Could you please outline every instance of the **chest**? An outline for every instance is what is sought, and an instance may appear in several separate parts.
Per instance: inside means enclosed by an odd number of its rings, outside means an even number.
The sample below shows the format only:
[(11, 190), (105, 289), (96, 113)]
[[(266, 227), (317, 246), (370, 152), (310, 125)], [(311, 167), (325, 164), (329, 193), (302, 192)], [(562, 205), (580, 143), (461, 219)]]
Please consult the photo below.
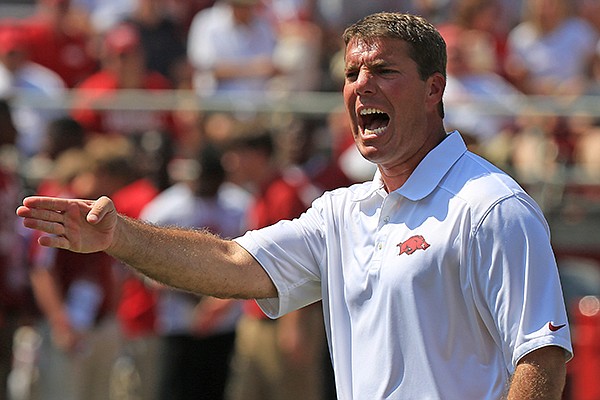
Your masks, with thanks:
[(350, 213), (352, 217), (344, 221), (339, 232), (341, 243), (339, 270), (330, 272), (339, 276), (344, 283), (344, 296), (349, 304), (362, 306), (371, 303), (404, 297), (411, 299), (426, 296), (431, 299), (439, 298), (440, 303), (460, 290), (460, 259), (464, 258), (470, 230), (469, 220), (461, 205), (449, 198), (442, 201), (427, 200), (418, 204), (406, 200), (395, 198), (375, 206), (360, 205)]

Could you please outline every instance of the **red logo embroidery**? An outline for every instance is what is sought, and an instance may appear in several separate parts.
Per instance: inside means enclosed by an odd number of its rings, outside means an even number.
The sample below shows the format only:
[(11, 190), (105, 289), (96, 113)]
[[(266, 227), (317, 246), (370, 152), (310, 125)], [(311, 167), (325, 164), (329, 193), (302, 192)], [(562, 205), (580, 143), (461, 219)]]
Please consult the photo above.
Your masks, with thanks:
[(555, 332), (562, 328), (566, 326), (566, 324), (555, 325), (551, 322), (549, 322), (548, 325), (549, 330), (553, 332)]
[(413, 254), (418, 249), (426, 250), (430, 245), (427, 243), (422, 235), (415, 235), (403, 242), (398, 243), (397, 245), (400, 249), (399, 251), (399, 255), (405, 253), (409, 255)]

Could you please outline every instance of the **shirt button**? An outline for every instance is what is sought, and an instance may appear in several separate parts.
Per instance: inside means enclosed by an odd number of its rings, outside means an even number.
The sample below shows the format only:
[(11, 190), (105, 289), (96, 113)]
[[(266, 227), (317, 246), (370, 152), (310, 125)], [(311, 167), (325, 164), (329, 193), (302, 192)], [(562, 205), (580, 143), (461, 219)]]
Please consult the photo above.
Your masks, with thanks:
[(389, 223), (390, 219), (389, 215), (388, 217), (387, 215), (384, 219), (385, 224), (386, 223)]
[(382, 243), (378, 243), (377, 248), (378, 250), (382, 250), (383, 246)]

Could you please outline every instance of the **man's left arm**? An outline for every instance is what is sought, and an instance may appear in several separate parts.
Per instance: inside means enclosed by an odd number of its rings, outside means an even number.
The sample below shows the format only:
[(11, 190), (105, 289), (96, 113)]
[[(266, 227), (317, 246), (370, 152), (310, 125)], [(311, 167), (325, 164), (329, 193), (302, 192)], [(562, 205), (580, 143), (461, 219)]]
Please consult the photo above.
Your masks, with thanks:
[(557, 346), (547, 346), (536, 350), (522, 357), (517, 364), (516, 369), (512, 377), (508, 391), (507, 400), (528, 400), (532, 399), (549, 400), (561, 400), (566, 380), (566, 365), (565, 350)]

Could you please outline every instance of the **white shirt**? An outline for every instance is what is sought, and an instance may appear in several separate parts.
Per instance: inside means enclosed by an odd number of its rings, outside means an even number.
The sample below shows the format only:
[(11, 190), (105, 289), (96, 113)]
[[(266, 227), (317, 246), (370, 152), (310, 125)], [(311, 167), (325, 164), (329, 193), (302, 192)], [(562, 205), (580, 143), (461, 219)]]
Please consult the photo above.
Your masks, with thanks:
[[(551, 344), (571, 351), (568, 323), (556, 265), (550, 245), (548, 227), (538, 206), (511, 178), (484, 160), (468, 151), (458, 132), (454, 132), (428, 154), (400, 189), (387, 195), (378, 173), (373, 181), (326, 193), (299, 219), (281, 222), (261, 230), (249, 232), (236, 240), (261, 263), (277, 287), (278, 298), (261, 300), (260, 304), (271, 317), (277, 317), (322, 298), (339, 399), (499, 399), (519, 358), (536, 349)], [(562, 327), (553, 332), (549, 328)]]
[(535, 78), (550, 78), (559, 83), (584, 75), (590, 58), (594, 51), (595, 44), (598, 39), (598, 33), (584, 20), (577, 18), (569, 18), (553, 31), (542, 36), (530, 22), (524, 22), (515, 27), (508, 36), (508, 46), (510, 55), (517, 58)]
[[(189, 186), (184, 183), (177, 183), (162, 192), (143, 208), (140, 219), (160, 225), (170, 225), (191, 228), (208, 228), (224, 237), (232, 237), (240, 234), (240, 228), (243, 215), (237, 210), (224, 206), (222, 198), (212, 199), (204, 199), (194, 195)], [(176, 290), (164, 289), (160, 294), (158, 305), (158, 318), (157, 329), (162, 334), (189, 334), (194, 332), (194, 314), (199, 298), (186, 292)], [(213, 334), (233, 331), (241, 314), (241, 304), (234, 304), (211, 333)]]
[(514, 120), (514, 116), (519, 114), (523, 94), (499, 75), (490, 72), (470, 73), (458, 76), (448, 73), (444, 97), (446, 107), (444, 120), (447, 127), (452, 127), (475, 136), (479, 141), (485, 144), (510, 124)]
[[(242, 25), (235, 22), (230, 5), (218, 3), (207, 9), (201, 11), (193, 18), (188, 36), (188, 56), (193, 66), (198, 70), (199, 74), (195, 79), (195, 86), (197, 90), (207, 90), (208, 83), (200, 81), (207, 78), (206, 71), (210, 71), (218, 62), (237, 63), (242, 70), (245, 64), (259, 57), (272, 58), (277, 39), (270, 22), (258, 14), (248, 25)], [(216, 91), (233, 91), (244, 90), (248, 91), (265, 90), (268, 78), (238, 78), (220, 82), (214, 82)]]
[(29, 156), (35, 155), (40, 151), (44, 141), (48, 123), (55, 119), (67, 115), (62, 109), (66, 92), (66, 85), (60, 76), (53, 71), (39, 64), (31, 62), (26, 62), (19, 69), (12, 73), (0, 62), (0, 93), (3, 97), (16, 96), (13, 107), (13, 118), (18, 132), (17, 141), (17, 147), (24, 155)]

